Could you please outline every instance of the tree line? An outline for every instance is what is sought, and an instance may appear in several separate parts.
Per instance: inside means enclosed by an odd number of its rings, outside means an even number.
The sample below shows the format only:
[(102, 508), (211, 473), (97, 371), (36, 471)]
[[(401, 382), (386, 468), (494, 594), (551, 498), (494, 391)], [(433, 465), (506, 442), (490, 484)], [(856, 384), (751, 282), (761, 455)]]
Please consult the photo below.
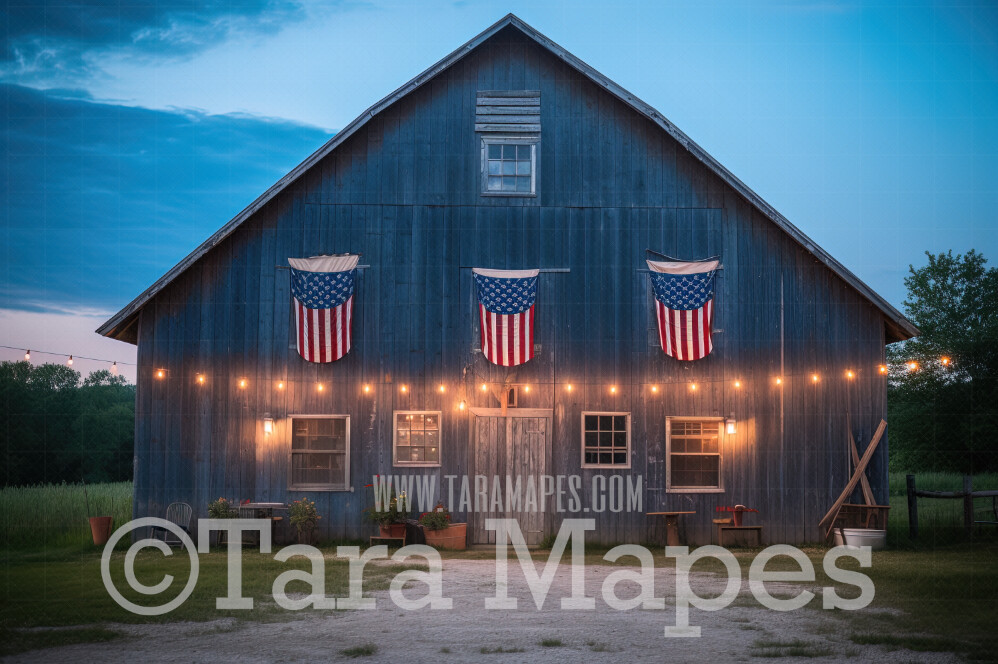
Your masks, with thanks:
[(26, 361), (0, 363), (0, 434), (3, 438), (0, 478), (4, 486), (46, 483), (119, 481), (132, 479), (135, 408), (135, 386), (106, 370), (92, 372), (84, 380), (78, 371), (60, 364), (33, 365)]

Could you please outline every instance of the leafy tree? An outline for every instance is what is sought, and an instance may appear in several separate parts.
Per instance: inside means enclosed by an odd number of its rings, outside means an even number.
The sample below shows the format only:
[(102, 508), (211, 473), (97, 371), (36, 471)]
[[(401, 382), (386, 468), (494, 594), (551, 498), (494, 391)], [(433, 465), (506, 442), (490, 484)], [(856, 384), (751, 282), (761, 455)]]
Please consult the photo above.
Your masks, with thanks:
[(38, 366), (23, 362), (0, 362), (0, 480), (5, 486), (52, 482), (102, 481), (130, 479), (132, 470), (135, 389), (122, 378), (105, 371), (95, 372), (82, 381), (78, 372), (64, 365), (48, 364)]
[(888, 403), (891, 431), (891, 465), (897, 469), (914, 470), (947, 470), (971, 473), (998, 470), (998, 450), (993, 443), (998, 417), (998, 269), (986, 267), (986, 257), (972, 250), (966, 254), (953, 256), (952, 251), (935, 255), (927, 252), (928, 265), (917, 269), (912, 266), (905, 282), (909, 295), (904, 304), (907, 316), (921, 331), (920, 336), (888, 348), (890, 371)]

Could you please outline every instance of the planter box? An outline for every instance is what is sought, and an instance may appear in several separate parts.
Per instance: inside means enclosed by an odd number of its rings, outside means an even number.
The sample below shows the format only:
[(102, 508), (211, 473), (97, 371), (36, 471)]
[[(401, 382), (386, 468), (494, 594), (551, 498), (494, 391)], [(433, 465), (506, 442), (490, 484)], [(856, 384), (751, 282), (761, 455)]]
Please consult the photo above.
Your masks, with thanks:
[(447, 528), (439, 530), (431, 530), (424, 528), (424, 533), (426, 541), (428, 545), (443, 549), (458, 550), (465, 550), (467, 547), (467, 523), (456, 523), (448, 526)]
[(113, 517), (109, 516), (102, 516), (100, 517), (89, 517), (89, 521), (91, 529), (94, 544), (98, 546), (102, 546), (107, 543), (112, 530)]
[(405, 535), (406, 523), (394, 523), (387, 526), (379, 526), (380, 534), (381, 537), (404, 538)]

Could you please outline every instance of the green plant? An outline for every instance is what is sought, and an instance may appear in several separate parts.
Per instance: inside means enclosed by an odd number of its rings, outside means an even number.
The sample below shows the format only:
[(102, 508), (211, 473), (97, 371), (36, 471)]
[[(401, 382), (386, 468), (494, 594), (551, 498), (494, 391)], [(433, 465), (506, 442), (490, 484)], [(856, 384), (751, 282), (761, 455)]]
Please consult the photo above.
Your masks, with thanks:
[(408, 497), (404, 491), (398, 497), (393, 490), (388, 504), (384, 508), (379, 510), (376, 505), (368, 508), (365, 511), (367, 518), (381, 526), (386, 526), (396, 523), (404, 522), (408, 518), (410, 509)]
[(445, 508), (421, 514), (419, 522), (425, 529), (435, 531), (446, 529), (450, 526), (451, 518), (449, 511)]
[(341, 654), (353, 658), (364, 656), (372, 656), (378, 652), (378, 645), (370, 644), (363, 645), (345, 649), (341, 651)]
[(544, 647), (561, 647), (565, 644), (559, 639), (544, 639), (538, 644)]
[(233, 506), (232, 502), (223, 497), (221, 497), (216, 500), (208, 504), (208, 514), (211, 519), (224, 519), (235, 518), (238, 516), (238, 512)]
[(293, 501), (289, 507), (289, 519), (291, 524), (296, 527), (299, 533), (310, 531), (314, 529), (318, 520), (321, 518), (317, 511), (314, 501), (310, 501), (306, 496), (301, 499)]

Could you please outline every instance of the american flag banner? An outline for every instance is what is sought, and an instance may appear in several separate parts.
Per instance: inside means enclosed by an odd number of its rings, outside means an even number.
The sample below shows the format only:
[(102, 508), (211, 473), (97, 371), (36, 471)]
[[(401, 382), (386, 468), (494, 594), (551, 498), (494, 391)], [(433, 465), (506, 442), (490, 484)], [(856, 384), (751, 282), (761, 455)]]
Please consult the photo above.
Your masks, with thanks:
[(356, 267), (360, 256), (354, 255), (320, 256), (309, 258), (290, 258), (292, 305), (295, 314), (297, 346), (300, 356), (308, 362), (327, 363), (340, 359), (350, 350), (352, 341), (352, 329), (353, 299)]
[(540, 270), (491, 270), (475, 268), (473, 274), (476, 284), (479, 302), (481, 338), (482, 351), (488, 360), (500, 366), (517, 366), (532, 359), (534, 352), (534, 311), (537, 292), (537, 278)]
[(711, 332), (713, 308), (714, 274), (719, 264), (719, 260), (695, 261), (652, 261), (648, 262), (656, 303), (656, 311), (661, 345), (664, 352), (678, 360), (697, 360), (707, 356), (712, 350)]

